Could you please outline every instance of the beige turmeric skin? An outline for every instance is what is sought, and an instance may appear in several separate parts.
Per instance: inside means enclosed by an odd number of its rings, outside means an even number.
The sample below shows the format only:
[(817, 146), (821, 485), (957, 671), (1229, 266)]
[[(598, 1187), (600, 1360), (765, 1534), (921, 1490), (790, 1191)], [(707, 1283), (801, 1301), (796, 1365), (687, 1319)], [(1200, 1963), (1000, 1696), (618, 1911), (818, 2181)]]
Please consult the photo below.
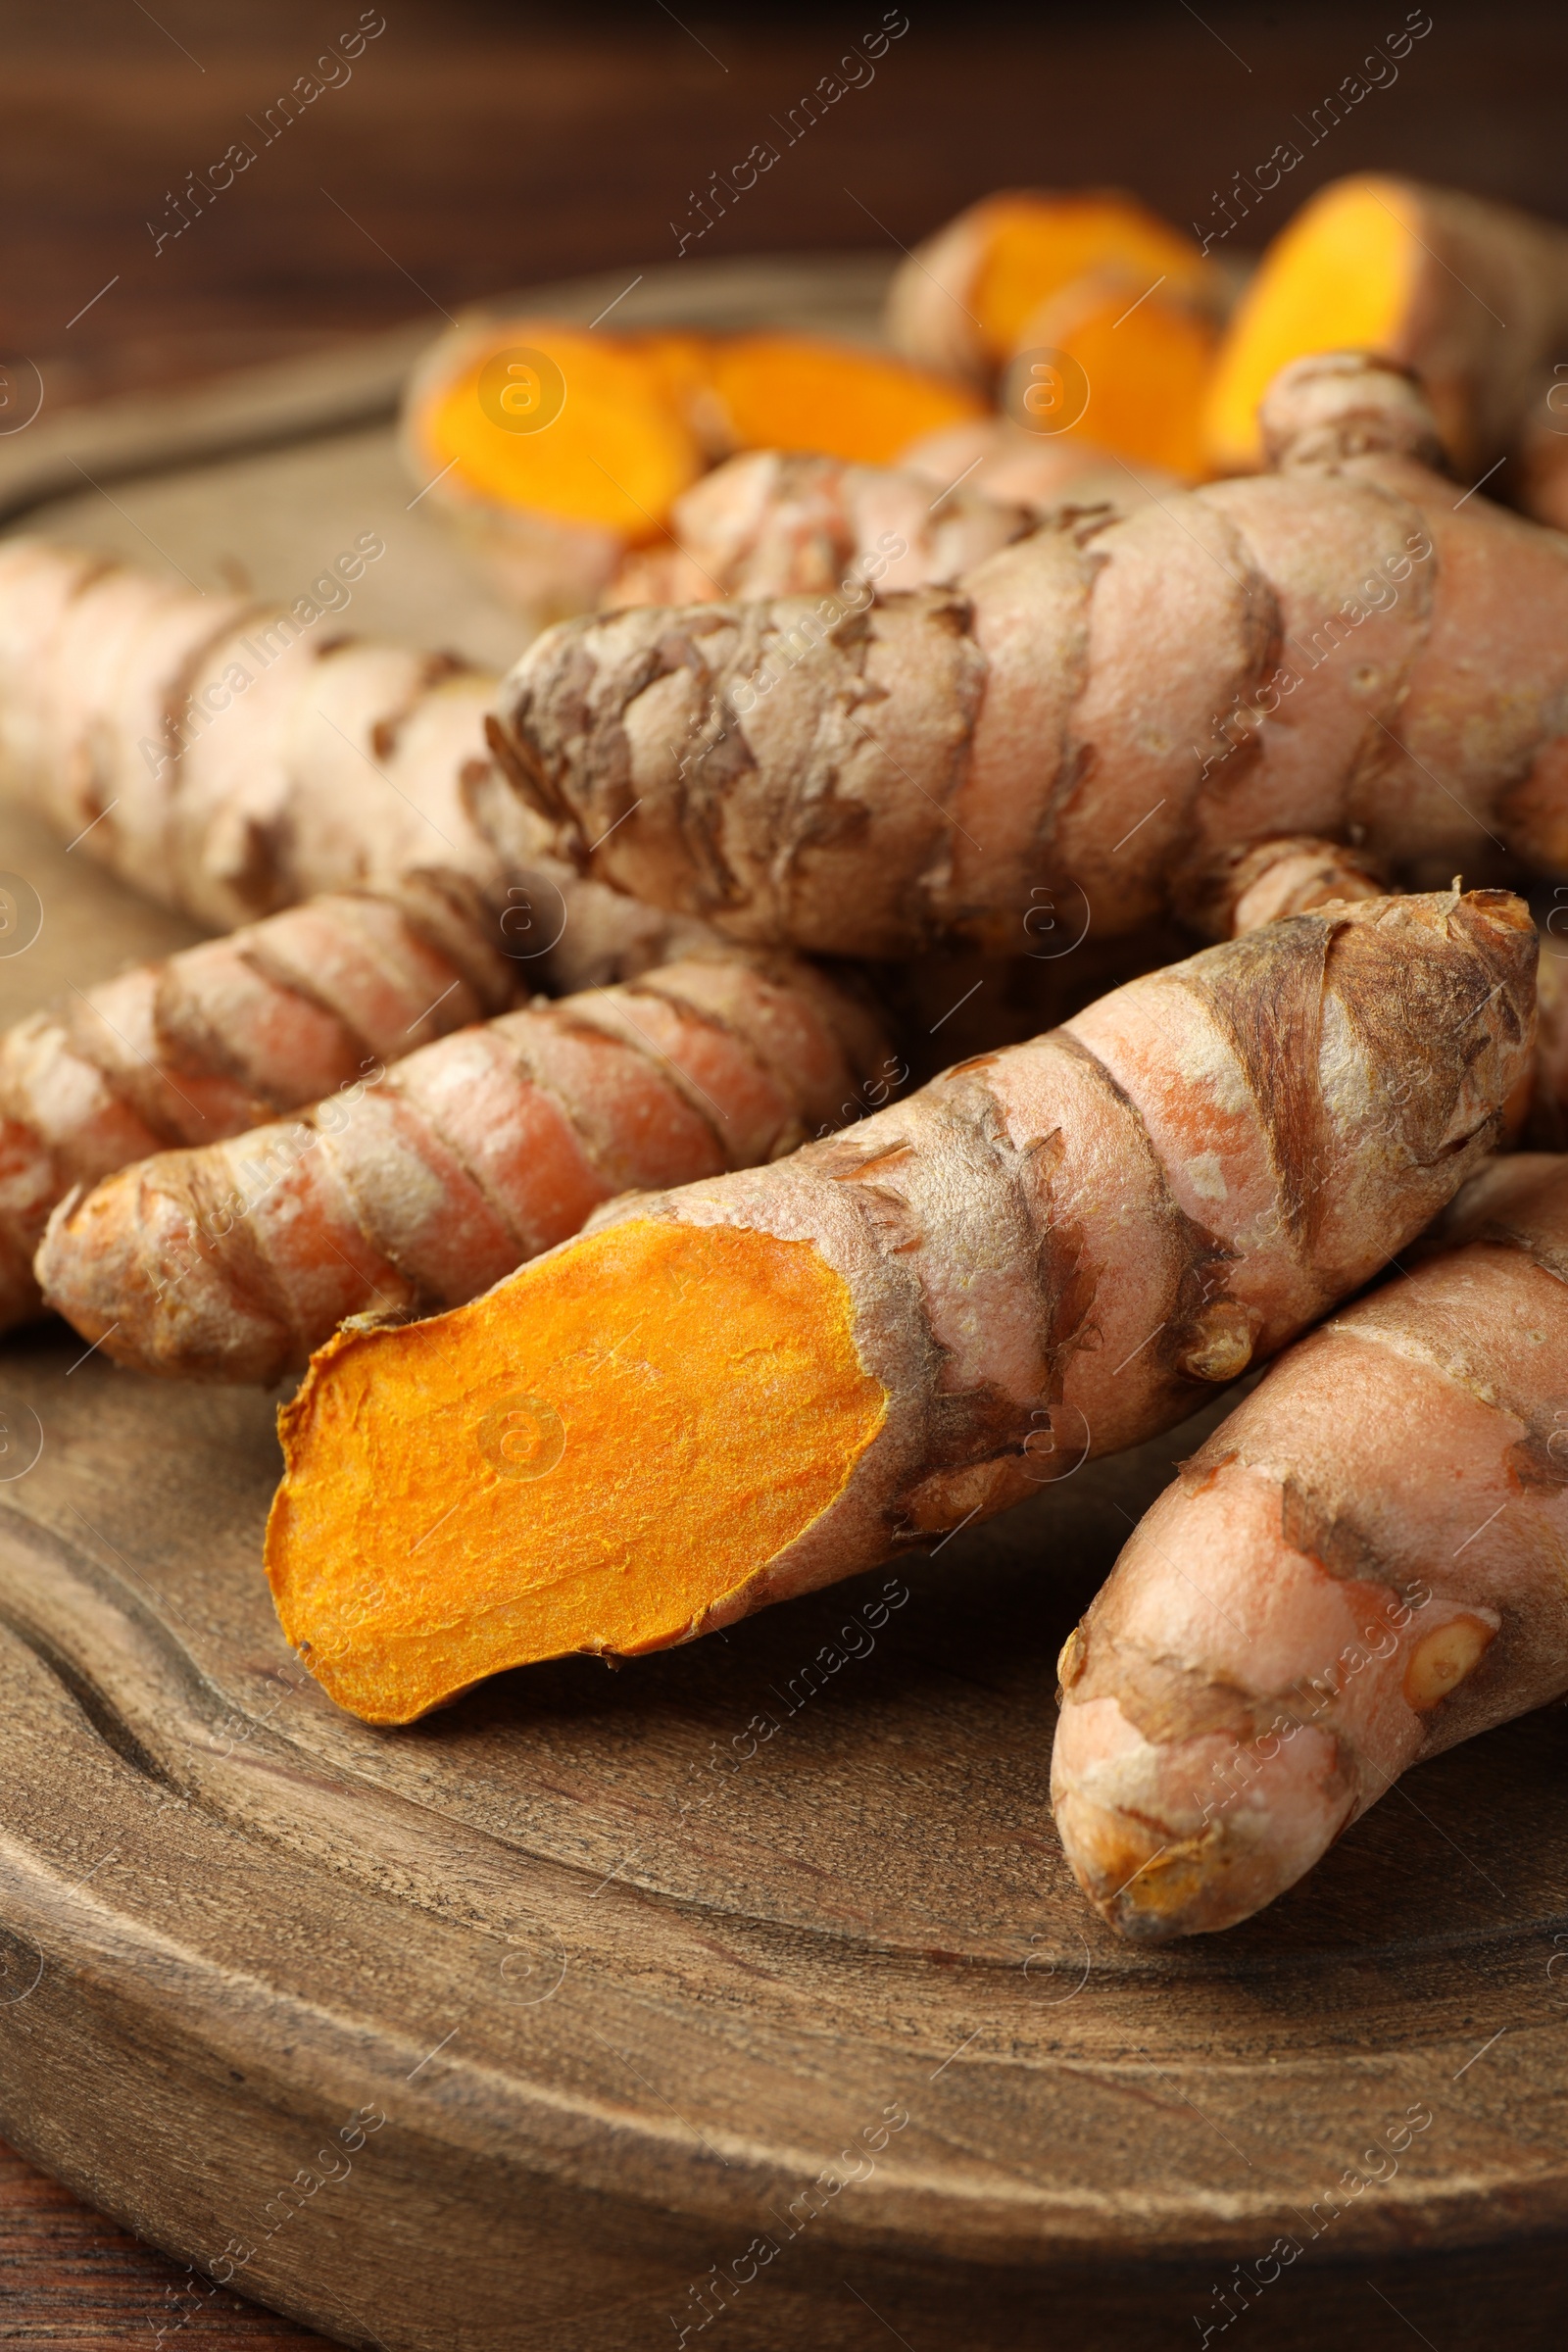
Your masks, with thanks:
[(1336, 1316), (1285, 1353), (1149, 1512), (1060, 1660), (1063, 1697), (1053, 1761), (1054, 1803), (1067, 1857), (1095, 1906), (1126, 1937), (1152, 1942), (1233, 1926), (1287, 1890), (1408, 1767), (1568, 1690), (1568, 1442), (1562, 1426), (1568, 1376), (1568, 1161), (1530, 1153), (1493, 1163), (1465, 1188), (1429, 1243), (1427, 1259)]
[[(905, 1102), (767, 1166), (612, 1204), (589, 1233), (434, 1324), (343, 1335), (318, 1354), (283, 1423), (288, 1467), (269, 1530), (268, 1560), (287, 1627), (341, 1703), (379, 1721), (407, 1720), (488, 1672), (581, 1647), (626, 1651), (676, 1641), (858, 1570), (1005, 1506), (1084, 1458), (1129, 1446), (1183, 1418), (1211, 1387), (1278, 1349), (1424, 1227), (1490, 1147), (1530, 1053), (1535, 935), (1522, 904), (1502, 893), (1442, 894), (1305, 913), (1127, 984), (1048, 1035), (957, 1066)], [(480, 1423), (521, 1465), (504, 1496), (473, 1464)]]
[(294, 1118), (184, 1150), (159, 1152), (59, 1203), (35, 1257), (45, 1300), (116, 1360), (167, 1377), (270, 1383), (303, 1364), (345, 1316), (427, 1312), (460, 1304), (580, 1229), (592, 1210), (629, 1189), (670, 1186), (778, 1156), (834, 1118), (862, 1084), (886, 1086), (890, 1062), (876, 1022), (850, 988), (798, 961), (709, 954), (662, 966), (633, 983), (534, 1004), (359, 1072), (353, 1083)]
[(327, 892), (398, 891), (415, 876), (482, 900), (493, 945), (522, 962), (528, 985), (560, 990), (612, 982), (678, 953), (690, 936), (629, 898), (584, 887), (555, 848), (552, 828), (523, 806), (493, 760), (484, 730), (497, 680), (446, 655), (344, 635), (304, 598), (285, 611), (193, 588), (80, 550), (21, 537), (0, 544), (0, 781), (90, 859), (207, 929), (230, 931)]
[(42, 1309), (31, 1263), (51, 1212), (66, 1193), (172, 1146), (206, 1147), (359, 1079), (376, 1062), (405, 1054), (514, 1002), (527, 966), (509, 961), (474, 894), (427, 879), (396, 895), (331, 894), (72, 996), (0, 1033), (0, 1331)]
[[(701, 916), (731, 937), (837, 954), (911, 956), (941, 935), (1015, 953), (1039, 890), (1088, 911), (1097, 937), (1132, 935), (1167, 913), (1223, 937), (1277, 858), (1300, 874), (1325, 856), (1364, 881), (1367, 861), (1413, 884), (1495, 870), (1500, 847), (1533, 869), (1568, 872), (1568, 540), (1469, 496), (1436, 470), (1432, 414), (1409, 378), (1351, 354), (1299, 362), (1272, 384), (1264, 412), (1276, 470), (1126, 508), (1065, 506), (1046, 525), (980, 561), (950, 588), (618, 612), (563, 624), (533, 644), (503, 687), (494, 740), (522, 791), (574, 848), (585, 871), (646, 901)], [(678, 748), (696, 735), (716, 749), (698, 770)]]

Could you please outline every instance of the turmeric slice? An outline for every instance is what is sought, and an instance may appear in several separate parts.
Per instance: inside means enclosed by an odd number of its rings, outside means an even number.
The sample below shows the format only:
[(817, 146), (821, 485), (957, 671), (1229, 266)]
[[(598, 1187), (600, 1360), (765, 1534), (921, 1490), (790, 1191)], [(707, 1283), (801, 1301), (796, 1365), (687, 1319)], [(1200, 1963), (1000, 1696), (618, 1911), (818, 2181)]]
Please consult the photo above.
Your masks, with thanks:
[(471, 348), (461, 368), (445, 355), (440, 392), (414, 413), (423, 454), (458, 476), (445, 495), (467, 491), (508, 507), (531, 508), (572, 522), (596, 525), (633, 544), (656, 534), (675, 496), (701, 467), (701, 452), (683, 416), (670, 372), (638, 344), (544, 320), (521, 318), (471, 330)]
[(766, 449), (823, 455), (862, 465), (893, 465), (909, 443), (937, 429), (986, 415), (987, 403), (961, 381), (870, 350), (777, 332), (716, 339), (710, 351), (710, 384), (731, 444), (738, 451)]
[(1563, 1365), (1568, 1361), (1568, 1161), (1525, 1154), (1483, 1170), (1452, 1204), (1430, 1256), (1297, 1344), (1211, 1437), (1144, 1519), (1063, 1655), (1052, 1790), (1064, 1848), (1083, 1888), (1114, 1929), (1142, 1942), (1224, 1929), (1250, 1915), (1300, 1880), (1345, 1830), (1417, 1762), (1568, 1691), (1568, 1466), (1562, 1435)]
[[(284, 1630), (331, 1695), (371, 1722), (406, 1722), (493, 1671), (565, 1649), (636, 1651), (663, 1646), (719, 1623), (755, 1562), (788, 1550), (832, 1504), (885, 1419), (886, 1395), (856, 1356), (850, 1289), (809, 1244), (721, 1227), (690, 1228), (632, 1219), (516, 1276), (507, 1290), (410, 1331), (394, 1365), (361, 1334), (342, 1334), (321, 1356), (309, 1395), (279, 1416), (288, 1458), (303, 1463), (278, 1500), (269, 1534), (269, 1567)], [(303, 1464), (349, 1428), (356, 1433), (324, 1483)], [(388, 1512), (409, 1530), (404, 1554), (381, 1556)]]
[(1447, 458), (1463, 473), (1485, 466), (1511, 446), (1553, 361), (1568, 344), (1568, 232), (1510, 208), (1389, 175), (1361, 174), (1332, 182), (1309, 200), (1271, 244), (1230, 321), (1213, 379), (1205, 424), (1209, 460), (1220, 472), (1254, 470), (1264, 460), (1257, 410), (1271, 380), (1290, 361), (1320, 352), (1366, 351), (1416, 372), (1430, 401)]
[[(629, 611), (562, 624), (531, 647), (503, 686), (495, 740), (520, 789), (548, 821), (562, 823), (587, 873), (745, 941), (892, 957), (956, 935), (998, 953), (1024, 946), (1036, 891), (1087, 911), (1097, 936), (1126, 936), (1169, 913), (1221, 935), (1233, 927), (1241, 856), (1252, 888), (1270, 843), (1295, 861), (1312, 840), (1388, 875), (1496, 874), (1498, 846), (1537, 870), (1568, 872), (1568, 540), (1468, 495), (1437, 471), (1433, 416), (1408, 377), (1352, 356), (1298, 361), (1272, 386), (1265, 413), (1273, 473), (1208, 485), (1132, 509), (1064, 507), (1045, 525), (941, 587), (892, 595)], [(692, 740), (716, 748), (698, 773), (679, 748)]]
[(894, 346), (918, 363), (987, 381), (994, 379), (1022, 342), (1042, 305), (1076, 280), (1103, 270), (1134, 280), (1132, 298), (1157, 284), (1217, 310), (1223, 308), (1223, 283), (1195, 242), (1128, 195), (1116, 191), (1083, 190), (1062, 192), (1021, 191), (997, 194), (969, 208), (918, 248), (899, 269), (890, 290), (886, 318)]
[(1202, 420), (1218, 344), (1218, 328), (1211, 313), (1166, 290), (1118, 272), (1102, 271), (1074, 281), (1045, 302), (1021, 329), (1019, 355), (1007, 366), (1001, 391), (1003, 406), (1027, 430), (1033, 420), (1051, 437), (1056, 428), (1091, 441), (1109, 455), (1194, 481), (1208, 471)]
[(339, 1089), (287, 1122), (254, 1127), (227, 1140), (152, 1155), (61, 1203), (36, 1256), (44, 1298), (116, 1360), (162, 1376), (269, 1383), (299, 1367), (347, 1315), (426, 1312), (466, 1301), (520, 1264), (578, 1231), (590, 1212), (622, 1191), (674, 1185), (777, 1156), (852, 1109), (862, 1083), (887, 1083), (887, 1054), (874, 1020), (848, 986), (785, 958), (765, 966), (724, 954), (668, 964), (628, 985), (533, 1004), (403, 1055), (354, 1066)]
[(281, 1422), (288, 1469), (268, 1531), (268, 1567), (287, 1633), (340, 1703), (378, 1722), (406, 1721), (497, 1669), (580, 1648), (635, 1651), (685, 1639), (997, 1511), (1084, 1457), (1131, 1445), (1184, 1417), (1211, 1383), (1270, 1354), (1404, 1246), (1488, 1152), (1528, 1054), (1536, 936), (1520, 901), (1486, 893), (1377, 901), (1299, 917), (1131, 982), (1054, 1032), (951, 1071), (906, 1102), (769, 1166), (621, 1203), (608, 1227), (564, 1246), (459, 1313), (419, 1327), (344, 1334), (319, 1354)]
[(461, 320), (438, 340), (412, 376), (404, 405), (405, 461), (422, 490), (463, 527), (506, 593), (527, 610), (535, 624), (594, 605), (629, 548), (662, 537), (673, 501), (705, 468), (707, 458), (691, 413), (698, 360), (692, 338), (671, 338), (668, 345), (524, 317)]

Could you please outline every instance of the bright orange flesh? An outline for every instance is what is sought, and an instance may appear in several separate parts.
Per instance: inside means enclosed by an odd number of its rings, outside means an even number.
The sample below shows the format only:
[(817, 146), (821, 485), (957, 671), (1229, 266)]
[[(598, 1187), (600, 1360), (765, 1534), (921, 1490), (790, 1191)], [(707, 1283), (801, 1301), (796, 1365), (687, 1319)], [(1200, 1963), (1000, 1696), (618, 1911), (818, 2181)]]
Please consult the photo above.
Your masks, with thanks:
[(1360, 177), (1336, 183), (1305, 205), (1271, 245), (1234, 316), (1222, 346), (1207, 405), (1205, 434), (1211, 466), (1226, 473), (1257, 469), (1263, 462), (1256, 409), (1277, 370), (1295, 359), (1325, 351), (1359, 350), (1402, 361), (1402, 331), (1423, 251), (1409, 217), (1409, 195), (1396, 182)]
[(712, 347), (712, 384), (736, 450), (772, 449), (825, 455), (853, 463), (891, 464), (915, 440), (934, 430), (987, 415), (987, 404), (972, 390), (947, 377), (869, 351), (788, 335), (736, 336)]
[(1087, 383), (1087, 405), (1069, 431), (1130, 462), (1151, 465), (1196, 480), (1208, 471), (1202, 418), (1218, 343), (1218, 332), (1209, 315), (1160, 291), (1151, 294), (1128, 278), (1092, 281), (1068, 289), (1026, 328), (1026, 343), (1061, 352), (1081, 368)]
[(643, 1651), (678, 1641), (801, 1535), (836, 1497), (885, 1417), (887, 1392), (859, 1364), (849, 1287), (810, 1245), (738, 1229), (637, 1220), (583, 1239), (522, 1270), (468, 1306), (402, 1329), (340, 1334), (318, 1354), (297, 1398), (279, 1414), (287, 1467), (268, 1530), (267, 1564), (283, 1629), (333, 1698), (368, 1721), (406, 1723), (493, 1672), (576, 1650)]
[[(545, 321), (506, 321), (434, 400), (424, 427), (431, 464), (454, 466), (467, 488), (499, 503), (613, 530), (634, 545), (661, 536), (674, 499), (704, 471), (706, 459), (687, 417), (685, 397), (695, 364), (690, 338), (671, 338), (668, 344), (611, 338)], [(508, 351), (543, 353), (559, 368), (565, 395), (552, 420), (529, 432), (506, 429), (481, 398), (481, 383), (493, 362)], [(533, 387), (528, 369), (510, 393), (523, 415)], [(553, 409), (558, 395), (552, 385), (537, 395)]]
[(1196, 243), (1127, 197), (1094, 193), (1066, 197), (1027, 196), (999, 200), (990, 211), (985, 251), (966, 305), (980, 324), (989, 355), (999, 366), (1012, 355), (1041, 304), (1078, 277), (1110, 269), (1138, 279), (1138, 291), (1163, 277), (1169, 290), (1196, 293), (1205, 289), (1210, 273)]

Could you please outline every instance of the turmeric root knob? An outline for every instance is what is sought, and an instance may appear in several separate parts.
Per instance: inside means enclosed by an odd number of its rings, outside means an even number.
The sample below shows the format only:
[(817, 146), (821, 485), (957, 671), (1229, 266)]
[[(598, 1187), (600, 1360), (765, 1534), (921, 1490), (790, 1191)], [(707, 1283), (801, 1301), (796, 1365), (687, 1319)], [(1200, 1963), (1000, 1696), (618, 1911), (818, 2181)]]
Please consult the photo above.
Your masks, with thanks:
[(1474, 1615), (1460, 1615), (1428, 1634), (1414, 1646), (1402, 1680), (1402, 1693), (1412, 1709), (1423, 1714), (1435, 1707), (1463, 1682), (1479, 1663), (1498, 1628)]
[(576, 1650), (634, 1652), (669, 1645), (745, 1612), (745, 1590), (832, 1501), (884, 1420), (887, 1393), (862, 1367), (854, 1345), (850, 1289), (812, 1245), (747, 1231), (635, 1219), (553, 1253), (469, 1305), (405, 1331), (342, 1332), (317, 1357), (299, 1395), (279, 1415), (287, 1471), (268, 1527), (267, 1564), (283, 1628), (332, 1696), (367, 1721), (406, 1723), (501, 1669)]

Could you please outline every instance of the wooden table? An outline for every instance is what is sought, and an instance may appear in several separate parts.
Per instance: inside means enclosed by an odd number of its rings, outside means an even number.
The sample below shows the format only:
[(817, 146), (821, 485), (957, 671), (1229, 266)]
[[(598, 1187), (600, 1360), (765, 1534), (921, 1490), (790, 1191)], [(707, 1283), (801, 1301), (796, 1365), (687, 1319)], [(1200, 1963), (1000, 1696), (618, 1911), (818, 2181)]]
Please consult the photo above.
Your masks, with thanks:
[[(212, 12), (189, 0), (160, 0), (155, 13), (115, 0), (80, 0), (67, 13), (40, 1), (11, 10), (0, 81), (0, 175), (11, 231), (0, 300), (0, 359), (38, 368), (51, 408), (114, 391), (167, 386), (456, 308), (498, 287), (623, 265), (627, 275), (675, 258), (683, 230), (701, 255), (907, 243), (958, 205), (996, 184), (1053, 178), (1123, 181), (1182, 220), (1214, 218), (1214, 193), (1264, 157), (1362, 59), (1370, 27), (1364, 10), (1130, 9), (1119, 19), (1037, 11), (1016, 27), (973, 8), (937, 21), (917, 11), (867, 79), (786, 146), (777, 169), (703, 234), (695, 197), (835, 66), (846, 42), (843, 12), (790, 13), (788, 30), (652, 8), (537, 28), (513, 9), (400, 0), (384, 26), (289, 127), (267, 128), (276, 100), (355, 20), (355, 11), (294, 0)], [(1338, 172), (1375, 163), (1419, 172), (1568, 216), (1568, 164), (1560, 119), (1568, 26), (1559, 9), (1446, 3), (1391, 86), (1371, 94), (1230, 243), (1271, 234), (1291, 198)], [(148, 2341), (179, 2303), (186, 2278), (13, 2157), (0, 2153), (0, 2338), (81, 2347)], [(184, 2322), (190, 2343), (221, 2348), (311, 2340), (260, 2309), (223, 2296)], [(1446, 2352), (1442, 2294), (1339, 2330), (1370, 2345), (1403, 2342), (1410, 2328)], [(214, 195), (212, 168), (237, 140), (255, 154), (231, 188)]]

